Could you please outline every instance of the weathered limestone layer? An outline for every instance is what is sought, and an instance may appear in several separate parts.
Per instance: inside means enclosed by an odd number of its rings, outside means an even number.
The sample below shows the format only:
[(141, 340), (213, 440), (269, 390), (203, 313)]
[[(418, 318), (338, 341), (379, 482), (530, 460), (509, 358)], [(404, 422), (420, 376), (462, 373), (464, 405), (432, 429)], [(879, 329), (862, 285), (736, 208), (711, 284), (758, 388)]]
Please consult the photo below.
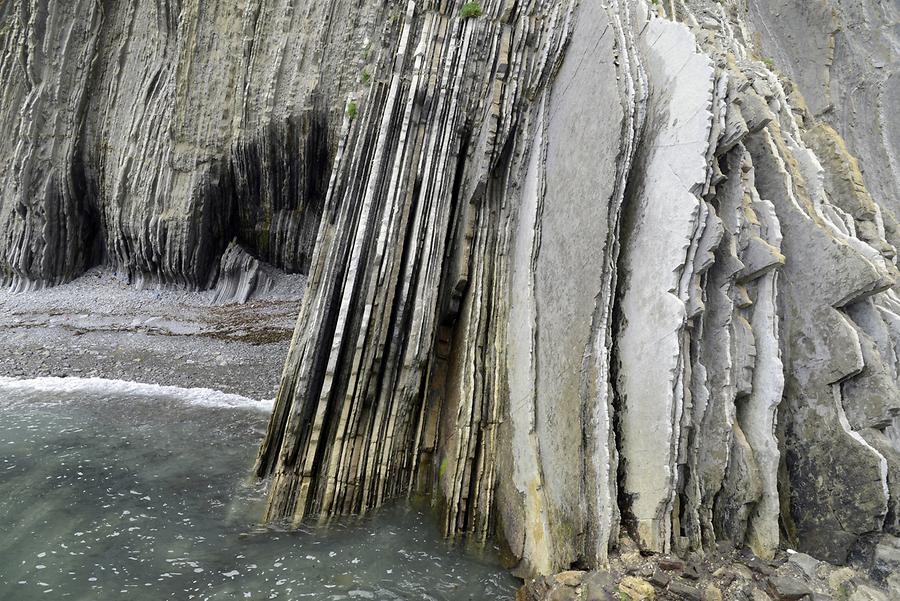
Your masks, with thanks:
[(834, 128), (846, 142), (851, 153), (859, 159), (865, 185), (885, 212), (884, 218), (889, 243), (899, 244), (896, 218), (900, 211), (900, 117), (896, 109), (900, 86), (900, 4), (891, 1), (843, 0), (814, 0), (806, 2), (787, 0), (758, 0), (749, 3), (748, 20), (758, 34), (762, 53), (773, 61), (799, 88), (808, 103), (808, 109), (817, 120)]
[(273, 476), (267, 520), (363, 512), (398, 494), (430, 493), (444, 520), (445, 531), (499, 539), (522, 574), (603, 565), (624, 529), (648, 552), (678, 552), (711, 547), (724, 540), (767, 557), (786, 544), (839, 563), (897, 521), (898, 330), (895, 253), (887, 221), (841, 136), (809, 111), (797, 89), (756, 55), (743, 4), (664, 1), (656, 5), (624, 0), (607, 4), (483, 4), (483, 16), (462, 19), (454, 8), (409, 2), (356, 117), (343, 125), (304, 304), (256, 473)]
[(646, 552), (686, 552), (731, 542), (766, 557), (787, 545), (839, 564), (900, 524), (900, 299), (897, 295), (896, 27), (864, 29), (882, 17), (896, 25), (895, 9), (875, 0), (793, 2), (727, 0), (485, 1), (462, 12), (462, 2), (296, 3), (280, 0), (205, 3), (14, 0), (0, 5), (0, 134), (0, 279), (18, 291), (63, 281), (104, 260), (135, 281), (217, 288), (219, 298), (242, 300), (269, 282), (267, 263), (310, 274), (274, 411), (255, 471), (272, 481), (266, 519), (291, 521), (366, 511), (395, 496), (430, 494), (447, 534), (498, 539), (521, 574), (603, 566), (625, 532)]

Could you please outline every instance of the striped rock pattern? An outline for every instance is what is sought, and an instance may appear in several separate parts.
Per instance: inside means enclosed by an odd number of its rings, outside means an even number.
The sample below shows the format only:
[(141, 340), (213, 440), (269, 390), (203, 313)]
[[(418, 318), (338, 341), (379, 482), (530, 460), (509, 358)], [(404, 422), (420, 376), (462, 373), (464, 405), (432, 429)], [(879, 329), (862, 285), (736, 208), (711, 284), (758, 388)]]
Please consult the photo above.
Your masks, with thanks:
[(300, 8), (279, 0), (208, 2), (101, 2), (97, 0), (12, 0), (0, 6), (0, 115), (0, 282), (20, 291), (67, 281), (103, 261), (138, 284), (168, 284), (204, 289), (215, 282), (220, 256), (234, 237), (256, 257), (289, 271), (306, 271), (310, 263), (346, 93), (361, 86), (360, 74), (375, 43), (368, 40), (375, 24), (384, 21), (386, 6), (366, 12), (347, 2), (309, 3)]
[(365, 511), (397, 495), (430, 494), (448, 535), (496, 536), (521, 573), (550, 573), (573, 566), (601, 567), (625, 531), (647, 552), (682, 552), (730, 541), (766, 557), (787, 544), (838, 563), (876, 534), (898, 528), (898, 324), (893, 218), (870, 197), (856, 160), (836, 131), (810, 113), (797, 87), (758, 58), (742, 5), (697, 2), (548, 3), (536, 0), (525, 4), (485, 2), (482, 17), (466, 19), (442, 6), (409, 2), (391, 52), (379, 61), (378, 77), (341, 133), (307, 291), (257, 472), (272, 479), (266, 520), (293, 520)]
[[(18, 291), (63, 282), (104, 261), (136, 282), (218, 288), (220, 297), (242, 299), (267, 282), (268, 264), (308, 274), (308, 284), (256, 474), (271, 479), (266, 521), (293, 521), (367, 511), (394, 497), (429, 495), (448, 534), (496, 539), (522, 575), (603, 566), (625, 532), (646, 552), (700, 551), (726, 541), (767, 557), (786, 545), (839, 564), (885, 532), (900, 532), (900, 302), (896, 288), (896, 94), (897, 53), (893, 30), (856, 27), (892, 15), (875, 0), (817, 0), (789, 9), (775, 0), (580, 0), (484, 0), (464, 15), (461, 1), (326, 2), (300, 4), (287, 0), (125, 2), (13, 0), (0, 5), (0, 152), (0, 280)], [(859, 84), (866, 94), (846, 100), (855, 73), (872, 70)], [(772, 23), (766, 5), (784, 11), (784, 22)], [(854, 25), (815, 37), (836, 20)], [(805, 26), (811, 45), (790, 42)]]

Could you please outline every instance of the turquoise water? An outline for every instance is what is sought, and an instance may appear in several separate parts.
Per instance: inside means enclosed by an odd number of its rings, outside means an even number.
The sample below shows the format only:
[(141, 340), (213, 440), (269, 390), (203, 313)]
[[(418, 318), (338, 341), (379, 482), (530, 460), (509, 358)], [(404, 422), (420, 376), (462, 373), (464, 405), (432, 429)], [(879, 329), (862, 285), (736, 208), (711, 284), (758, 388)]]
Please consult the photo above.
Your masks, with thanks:
[(517, 582), (500, 567), (490, 550), (466, 549), (442, 539), (427, 511), (401, 501), (361, 518), (350, 518), (289, 532), (256, 528), (255, 522), (262, 512), (263, 490), (247, 478), (267, 418), (259, 409), (204, 406), (166, 395), (135, 395), (107, 390), (97, 392), (8, 389), (0, 381), (0, 600), (72, 599), (96, 601), (130, 599), (245, 599), (512, 600)]

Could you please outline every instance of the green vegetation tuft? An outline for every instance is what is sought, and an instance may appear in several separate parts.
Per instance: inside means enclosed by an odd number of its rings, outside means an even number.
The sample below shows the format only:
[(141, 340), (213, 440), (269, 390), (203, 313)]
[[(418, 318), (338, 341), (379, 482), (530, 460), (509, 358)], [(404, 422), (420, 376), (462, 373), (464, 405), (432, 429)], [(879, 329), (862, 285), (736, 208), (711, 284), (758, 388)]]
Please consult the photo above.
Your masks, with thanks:
[(761, 59), (764, 64), (765, 64), (767, 68), (772, 69), (774, 68), (774, 63), (772, 59), (767, 57), (765, 57)]
[(347, 115), (351, 120), (355, 119), (358, 113), (358, 106), (356, 100), (351, 100), (347, 105), (346, 111)]
[(367, 70), (369, 69), (364, 68), (361, 73), (360, 78), (362, 83), (364, 84), (368, 84), (370, 80), (371, 76), (369, 71)]
[(482, 9), (479, 3), (473, 0), (470, 0), (463, 5), (460, 11), (460, 17), (463, 19), (475, 18), (481, 16), (483, 13)]

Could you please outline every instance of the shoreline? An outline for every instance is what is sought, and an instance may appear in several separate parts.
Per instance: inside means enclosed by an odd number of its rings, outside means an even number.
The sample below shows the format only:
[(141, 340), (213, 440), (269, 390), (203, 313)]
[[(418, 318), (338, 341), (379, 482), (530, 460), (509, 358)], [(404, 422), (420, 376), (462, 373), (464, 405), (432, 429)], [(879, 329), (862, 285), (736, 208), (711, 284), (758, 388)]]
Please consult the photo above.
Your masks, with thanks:
[(305, 286), (305, 276), (281, 274), (272, 289), (243, 304), (214, 304), (215, 290), (196, 292), (166, 289), (139, 290), (103, 268), (94, 268), (68, 284), (25, 293), (0, 292), (0, 376), (21, 379), (51, 377), (99, 378), (182, 388), (205, 388), (254, 399), (272, 399), (277, 389)]
[(189, 405), (213, 408), (236, 409), (244, 409), (268, 414), (272, 409), (275, 399), (254, 399), (239, 395), (208, 388), (196, 387), (186, 388), (168, 385), (151, 384), (125, 380), (91, 377), (86, 378), (74, 376), (61, 377), (45, 376), (34, 378), (17, 378), (0, 376), (0, 392), (7, 391), (54, 395), (81, 394), (94, 394), (106, 397), (156, 398), (163, 397)]
[[(265, 412), (271, 410), (306, 283), (302, 276), (281, 275), (272, 289), (244, 304), (214, 304), (215, 291), (138, 290), (107, 270), (97, 267), (69, 284), (25, 293), (0, 292), (0, 392), (24, 388), (49, 394), (94, 391), (111, 396), (167, 396), (193, 404)], [(811, 598), (823, 598), (840, 593), (848, 596), (859, 591), (877, 600), (884, 582), (875, 583), (864, 566), (841, 567), (824, 563), (802, 553), (781, 550), (773, 561), (762, 560), (739, 550), (720, 548), (709, 554), (692, 554), (683, 559), (664, 555), (642, 556), (627, 537), (621, 539), (608, 570), (587, 572), (572, 569), (553, 576), (524, 580), (520, 598), (576, 601), (584, 587), (627, 596), (678, 591), (679, 597), (716, 600), (734, 598), (737, 594), (778, 595), (783, 589), (804, 591)], [(885, 537), (884, 548), (900, 539)]]

